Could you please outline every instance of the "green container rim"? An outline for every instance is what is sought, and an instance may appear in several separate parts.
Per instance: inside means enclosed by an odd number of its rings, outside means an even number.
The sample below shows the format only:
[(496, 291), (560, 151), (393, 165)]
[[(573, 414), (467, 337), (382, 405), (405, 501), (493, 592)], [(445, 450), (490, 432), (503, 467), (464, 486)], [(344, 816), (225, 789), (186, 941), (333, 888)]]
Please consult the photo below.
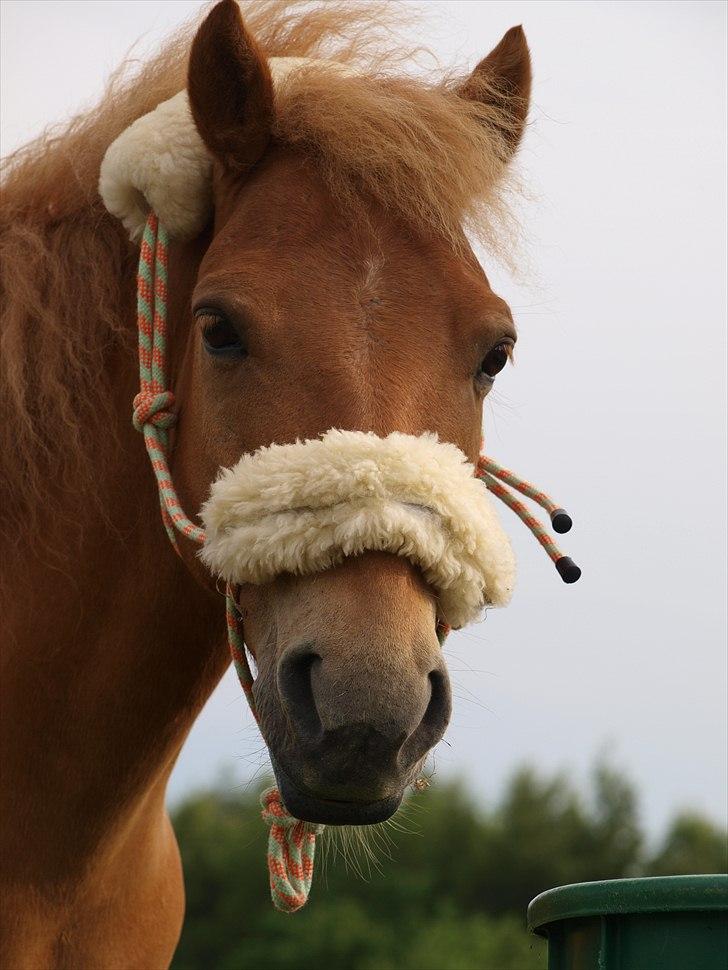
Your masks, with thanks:
[(609, 880), (566, 885), (543, 892), (532, 900), (527, 910), (527, 924), (531, 932), (547, 935), (549, 924), (566, 919), (613, 914), (638, 914), (642, 913), (728, 910), (728, 874), (701, 874), (696, 875), (655, 877)]

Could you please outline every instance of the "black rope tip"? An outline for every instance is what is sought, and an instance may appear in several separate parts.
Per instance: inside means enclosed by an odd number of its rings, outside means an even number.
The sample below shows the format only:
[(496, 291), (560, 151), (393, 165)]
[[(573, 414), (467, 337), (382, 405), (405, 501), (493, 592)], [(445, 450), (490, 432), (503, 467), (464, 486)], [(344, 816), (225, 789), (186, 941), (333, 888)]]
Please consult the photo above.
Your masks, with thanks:
[(572, 526), (572, 520), (568, 513), (563, 508), (558, 508), (551, 513), (551, 521), (554, 531), (560, 534), (568, 533)]
[(564, 582), (568, 584), (573, 584), (581, 577), (581, 570), (569, 556), (563, 556), (555, 562), (556, 568)]

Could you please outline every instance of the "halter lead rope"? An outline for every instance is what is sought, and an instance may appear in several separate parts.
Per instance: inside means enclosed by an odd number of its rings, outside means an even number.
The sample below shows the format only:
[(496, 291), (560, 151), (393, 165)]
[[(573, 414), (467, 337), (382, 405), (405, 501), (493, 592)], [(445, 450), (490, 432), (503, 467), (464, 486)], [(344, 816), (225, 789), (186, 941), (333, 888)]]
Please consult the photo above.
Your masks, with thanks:
[[(176, 530), (200, 546), (205, 542), (205, 532), (189, 520), (183, 511), (173, 484), (168, 462), (168, 430), (176, 421), (174, 394), (166, 388), (167, 259), (168, 235), (154, 213), (149, 214), (142, 239), (137, 280), (137, 308), (140, 390), (133, 402), (133, 426), (144, 435), (145, 444), (157, 482), (163, 523), (170, 541), (179, 556)], [(270, 826), (267, 859), (272, 900), (278, 910), (293, 913), (307, 902), (312, 879), (316, 836), (323, 828), (297, 819), (288, 813), (276, 788), (271, 788), (262, 795), (263, 818)], [(225, 596), (228, 645), (237, 674), (251, 710), (257, 722), (257, 714), (252, 690), (253, 679), (246, 653), (234, 592), (228, 583)]]
[[(182, 508), (173, 484), (168, 461), (168, 431), (176, 421), (174, 394), (166, 386), (166, 346), (168, 235), (153, 211), (149, 213), (142, 238), (137, 279), (137, 310), (140, 389), (133, 402), (133, 425), (142, 435), (157, 482), (163, 523), (173, 548), (180, 555), (176, 531), (201, 546), (205, 543), (205, 532), (188, 518)], [(316, 837), (325, 826), (298, 820), (287, 812), (277, 788), (270, 788), (261, 795), (262, 818), (270, 826), (267, 859), (272, 900), (276, 908), (284, 912), (294, 912), (306, 904), (312, 880)], [(571, 559), (563, 555), (542, 525), (513, 494), (504, 483), (530, 498), (549, 513), (554, 530), (562, 534), (571, 528), (571, 518), (545, 494), (482, 454), (474, 472), (487, 488), (518, 515), (545, 549), (565, 582), (574, 583), (582, 573)], [(237, 674), (253, 715), (258, 721), (253, 692), (254, 679), (248, 661), (234, 590), (228, 583), (225, 594), (228, 645)], [(450, 628), (440, 620), (437, 627), (438, 639), (443, 642)]]

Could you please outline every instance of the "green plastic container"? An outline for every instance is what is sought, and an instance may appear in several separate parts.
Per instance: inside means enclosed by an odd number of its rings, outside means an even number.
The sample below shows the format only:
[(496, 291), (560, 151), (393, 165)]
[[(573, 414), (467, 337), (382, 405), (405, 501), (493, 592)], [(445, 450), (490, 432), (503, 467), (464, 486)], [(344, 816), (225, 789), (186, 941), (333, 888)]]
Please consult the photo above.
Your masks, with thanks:
[(728, 970), (728, 875), (695, 875), (615, 880), (568, 885), (550, 890), (537, 896), (528, 907), (528, 926), (531, 931), (548, 938), (548, 970)]

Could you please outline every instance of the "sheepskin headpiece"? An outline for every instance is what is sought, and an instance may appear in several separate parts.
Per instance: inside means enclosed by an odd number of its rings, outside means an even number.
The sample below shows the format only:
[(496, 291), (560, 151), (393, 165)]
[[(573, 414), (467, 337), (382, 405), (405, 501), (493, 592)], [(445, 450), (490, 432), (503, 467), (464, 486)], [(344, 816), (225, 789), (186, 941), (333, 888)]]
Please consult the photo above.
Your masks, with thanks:
[(477, 618), (483, 606), (504, 606), (510, 598), (515, 576), (514, 556), (484, 485), (474, 477), (474, 467), (454, 444), (442, 443), (432, 433), (417, 437), (395, 432), (383, 439), (372, 433), (330, 430), (319, 439), (262, 448), (221, 472), (201, 513), (207, 538), (200, 556), (212, 571), (232, 583), (265, 583), (285, 572), (305, 574), (324, 570), (366, 550), (387, 551), (407, 558), (417, 565), (438, 596), (438, 615), (456, 629)]
[[(212, 211), (211, 157), (198, 132), (192, 116), (186, 91), (181, 91), (129, 126), (108, 148), (100, 168), (99, 192), (108, 211), (122, 222), (133, 241), (140, 241), (149, 210), (154, 211), (173, 239), (191, 240), (204, 229)], [(281, 84), (294, 69), (312, 61), (303, 57), (274, 58), (267, 59), (274, 85)]]

